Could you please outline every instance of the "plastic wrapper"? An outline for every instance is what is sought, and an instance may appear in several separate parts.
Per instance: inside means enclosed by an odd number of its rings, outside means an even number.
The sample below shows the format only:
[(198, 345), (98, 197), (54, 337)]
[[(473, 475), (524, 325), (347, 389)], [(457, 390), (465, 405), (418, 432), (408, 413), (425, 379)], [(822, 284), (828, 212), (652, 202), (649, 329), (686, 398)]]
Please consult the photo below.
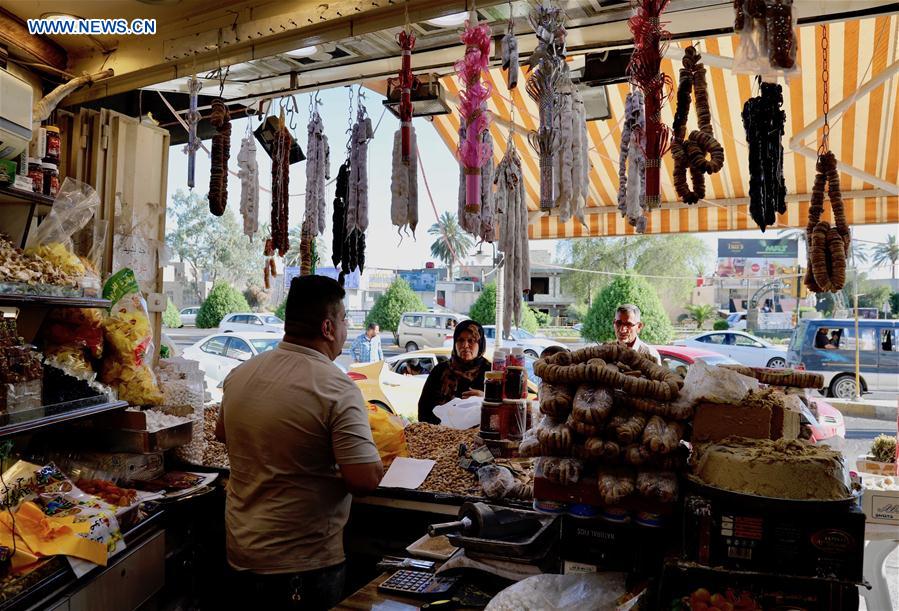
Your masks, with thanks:
[(578, 387), (573, 400), (572, 418), (580, 422), (597, 426), (601, 425), (609, 416), (613, 407), (613, 396), (607, 388), (584, 384)]
[(625, 575), (621, 573), (602, 572), (604, 573), (558, 575), (554, 574), (543, 574), (529, 577), (512, 585), (498, 593), (487, 606), (486, 611), (615, 611), (619, 601), (626, 593)]
[(42, 389), (42, 381), (38, 379), (15, 383), (0, 383), (0, 412), (13, 413), (29, 410), (35, 410), (41, 408), (43, 404)]
[(581, 460), (573, 458), (543, 457), (539, 457), (535, 462), (535, 474), (539, 477), (541, 476), (555, 483), (562, 485), (569, 486), (577, 484), (581, 479), (584, 469), (584, 465)]
[(488, 464), (478, 469), (477, 474), (480, 485), (483, 492), (486, 497), (492, 499), (503, 499), (510, 495), (514, 489), (515, 490), (518, 483), (509, 469), (493, 464)]
[(109, 316), (104, 323), (106, 339), (110, 349), (103, 361), (100, 373), (101, 380), (115, 389), (121, 399), (136, 405), (158, 405), (163, 401), (151, 366), (154, 350), (147, 308), (133, 273), (128, 269), (123, 269), (109, 278), (105, 284), (103, 295), (113, 303)]
[(586, 440), (584, 446), (584, 450), (587, 457), (591, 459), (596, 459), (604, 463), (616, 463), (620, 460), (623, 450), (621, 445), (617, 441), (603, 439), (598, 437), (591, 437)]
[(599, 435), (602, 430), (602, 426), (582, 422), (574, 418), (573, 414), (567, 420), (568, 426), (581, 437), (595, 437)]
[(709, 365), (701, 360), (696, 360), (691, 366), (678, 399), (677, 403), (694, 405), (701, 401), (728, 404), (739, 404), (749, 391), (759, 390), (759, 383), (756, 379), (748, 377), (726, 368)]
[(104, 345), (104, 312), (98, 309), (56, 308), (49, 313), (41, 329), (45, 357), (51, 360), (56, 367), (77, 378), (92, 381), (96, 376), (94, 362), (102, 357)]
[(627, 469), (623, 469), (604, 470), (600, 470), (597, 475), (598, 490), (605, 506), (613, 506), (618, 504), (626, 498), (633, 494), (635, 490), (635, 480), (633, 472)]
[(544, 382), (540, 386), (539, 391), (540, 409), (541, 413), (560, 419), (566, 419), (571, 411), (573, 398), (571, 390), (568, 386)]
[(373, 404), (368, 405), (368, 417), (373, 439), (382, 461), (388, 467), (396, 457), (408, 457), (409, 453), (404, 430), (404, 422), (401, 417), (391, 414)]
[[(68, 177), (63, 183), (53, 205), (50, 213), (29, 237), (24, 251), (28, 254), (35, 254), (50, 262), (61, 271), (70, 276), (79, 278), (79, 286), (87, 288), (88, 294), (95, 293), (99, 286), (99, 275), (96, 271), (103, 248), (104, 223), (96, 218), (100, 207), (100, 198), (94, 189), (85, 183)], [(92, 244), (79, 256), (72, 237), (87, 230), (93, 234)]]
[(636, 478), (636, 485), (637, 491), (642, 497), (663, 503), (672, 503), (676, 501), (678, 497), (678, 482), (676, 474), (672, 472), (640, 472)]
[(733, 73), (759, 75), (767, 80), (781, 76), (793, 76), (799, 73), (800, 69), (796, 60), (799, 40), (799, 33), (797, 27), (797, 16), (793, 6), (793, 0), (743, 0), (735, 5), (735, 19), (734, 30), (738, 37), (738, 42), (734, 54)]
[(560, 422), (550, 417), (544, 417), (536, 428), (536, 433), (540, 446), (541, 454), (547, 456), (570, 456), (572, 451), (573, 435), (573, 431), (569, 425), (564, 421)]
[(540, 443), (536, 432), (537, 428), (532, 428), (527, 431), (519, 445), (519, 456), (524, 457), (535, 457), (540, 456)]

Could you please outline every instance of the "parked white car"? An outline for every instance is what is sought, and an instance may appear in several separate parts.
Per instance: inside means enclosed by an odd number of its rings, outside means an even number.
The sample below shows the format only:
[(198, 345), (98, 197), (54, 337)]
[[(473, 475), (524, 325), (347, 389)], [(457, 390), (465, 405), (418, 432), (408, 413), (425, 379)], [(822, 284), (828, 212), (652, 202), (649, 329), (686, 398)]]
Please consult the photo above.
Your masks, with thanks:
[(673, 345), (679, 345), (705, 349), (725, 355), (746, 366), (782, 368), (786, 366), (786, 360), (787, 350), (786, 346), (777, 346), (745, 332), (729, 330), (702, 333), (689, 339), (673, 341)]
[[(510, 330), (507, 337), (502, 340), (502, 347), (512, 348), (519, 347), (523, 348), (525, 354), (534, 358), (538, 358), (541, 352), (545, 349), (551, 346), (555, 346), (566, 347), (562, 344), (549, 338), (535, 335), (525, 330), (516, 327)], [(488, 346), (492, 346), (496, 335), (496, 329), (495, 325), (484, 325), (484, 330)], [(452, 347), (452, 338), (448, 338), (444, 343), (444, 347)]]
[(182, 309), (179, 313), (182, 326), (195, 326), (196, 322), (196, 317), (200, 309), (200, 306), (193, 306)]
[(225, 332), (205, 337), (184, 350), (182, 357), (197, 361), (206, 378), (207, 388), (214, 396), (220, 397), (220, 386), (231, 370), (252, 357), (275, 348), (281, 340), (281, 337), (267, 332)]
[(239, 332), (259, 332), (278, 333), (283, 334), (284, 330), (284, 321), (272, 314), (264, 313), (233, 313), (225, 316), (222, 320), (218, 328), (219, 331), (224, 333)]

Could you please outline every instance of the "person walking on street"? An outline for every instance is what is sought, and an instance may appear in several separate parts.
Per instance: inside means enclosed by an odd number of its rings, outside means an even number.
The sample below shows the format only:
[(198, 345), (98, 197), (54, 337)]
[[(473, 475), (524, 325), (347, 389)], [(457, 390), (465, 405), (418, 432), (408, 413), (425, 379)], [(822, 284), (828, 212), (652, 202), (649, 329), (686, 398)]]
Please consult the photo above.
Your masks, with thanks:
[(352, 494), (367, 494), (377, 488), (384, 470), (372, 436), (366, 404), (357, 386), (332, 363), (341, 353), (348, 334), (343, 289), (335, 280), (314, 274), (292, 280), (285, 311), (285, 335), (276, 348), (255, 357), (235, 368), (225, 379), (222, 405), (216, 428), (216, 437), (226, 444), (230, 465), (225, 511), (227, 560), (234, 573), (229, 590), (233, 608), (304, 610), (331, 609), (342, 599), (345, 579), (344, 528), (348, 520)]
[(661, 365), (661, 357), (656, 349), (640, 340), (639, 335), (644, 326), (641, 320), (641, 312), (638, 306), (631, 304), (622, 304), (617, 309), (614, 322), (615, 335), (619, 344), (626, 346), (649, 358), (653, 359), (656, 363)]
[(350, 351), (355, 363), (369, 363), (384, 360), (383, 350), (382, 350), (379, 325), (375, 323), (370, 323), (365, 332), (361, 334), (354, 340)]

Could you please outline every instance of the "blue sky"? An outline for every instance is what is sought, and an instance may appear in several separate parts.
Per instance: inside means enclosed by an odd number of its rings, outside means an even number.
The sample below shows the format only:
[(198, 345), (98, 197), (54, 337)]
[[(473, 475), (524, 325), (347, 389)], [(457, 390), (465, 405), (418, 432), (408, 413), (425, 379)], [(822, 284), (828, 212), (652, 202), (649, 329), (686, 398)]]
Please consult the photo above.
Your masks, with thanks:
[[(434, 239), (426, 231), (437, 220), (419, 173), (419, 223), (415, 240), (409, 237), (400, 238), (390, 220), (390, 184), (393, 136), (400, 123), (390, 112), (385, 112), (374, 139), (369, 146), (369, 224), (366, 258), (367, 267), (402, 269), (421, 267), (430, 259), (430, 245)], [(422, 161), (438, 215), (448, 210), (455, 213), (457, 206), (458, 172), (456, 160), (428, 120), (416, 118), (414, 122)], [(345, 157), (348, 99), (348, 88), (340, 87), (319, 92), (320, 109), (331, 150), (330, 168), (333, 177)], [(168, 180), (169, 197), (179, 189), (187, 191), (187, 158), (180, 146), (170, 149)], [(698, 234), (708, 245), (714, 259), (718, 238), (776, 238), (776, 231), (764, 234), (756, 230)], [(236, 157), (249, 123), (252, 130), (258, 126), (258, 121), (241, 119), (232, 122), (232, 135), (230, 169), (237, 172)], [(296, 95), (299, 109), (294, 133), (305, 151), (307, 137), (306, 132), (311, 94)], [(853, 227), (853, 237), (873, 242), (884, 242), (890, 232), (896, 233), (898, 228), (885, 225)], [(210, 162), (208, 156), (202, 150), (197, 153), (195, 190), (203, 195), (208, 189)], [(382, 114), (382, 96), (363, 88), (367, 110), (375, 125)], [(304, 193), (305, 175), (305, 161), (291, 166), (290, 194)], [(270, 158), (260, 147), (257, 157), (261, 187), (270, 188)], [(234, 176), (230, 176), (228, 212), (236, 215), (239, 209), (240, 181)], [(301, 224), (305, 202), (304, 197), (290, 197), (290, 226)], [(261, 195), (260, 221), (264, 223), (270, 214), (270, 195), (264, 191)], [(556, 250), (557, 242), (552, 239), (531, 242), (533, 249)], [(326, 241), (331, 242), (330, 203), (333, 199), (333, 187), (328, 187), (326, 198), (329, 205)], [(889, 269), (870, 270), (870, 277), (889, 277)], [(710, 258), (709, 269), (714, 267)]]

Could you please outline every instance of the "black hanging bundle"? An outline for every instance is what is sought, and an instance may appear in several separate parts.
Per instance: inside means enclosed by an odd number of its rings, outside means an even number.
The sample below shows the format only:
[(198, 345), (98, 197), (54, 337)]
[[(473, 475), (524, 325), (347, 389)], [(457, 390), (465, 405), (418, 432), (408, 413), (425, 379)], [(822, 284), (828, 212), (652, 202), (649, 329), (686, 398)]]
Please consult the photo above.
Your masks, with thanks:
[(783, 98), (781, 85), (762, 82), (760, 96), (748, 99), (742, 110), (742, 118), (749, 150), (749, 192), (751, 217), (763, 232), (769, 226), (775, 224), (775, 213), (782, 214), (786, 212), (786, 188), (783, 172), (783, 160), (784, 150), (782, 144), (786, 115), (782, 109)]

